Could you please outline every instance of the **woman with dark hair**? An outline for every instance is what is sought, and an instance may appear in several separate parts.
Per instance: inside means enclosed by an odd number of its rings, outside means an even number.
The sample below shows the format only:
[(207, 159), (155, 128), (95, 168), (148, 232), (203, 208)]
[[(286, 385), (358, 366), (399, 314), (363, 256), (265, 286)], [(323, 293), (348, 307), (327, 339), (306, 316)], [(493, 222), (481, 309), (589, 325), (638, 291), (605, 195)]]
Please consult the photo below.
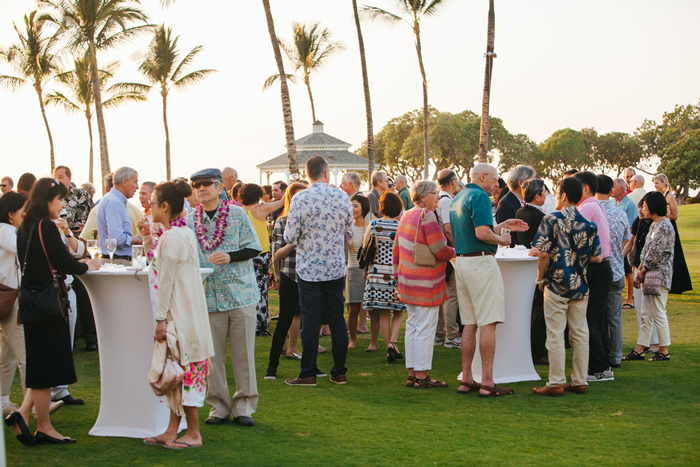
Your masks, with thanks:
[[(377, 241), (377, 249), (374, 263), (367, 265), (365, 272), (365, 287), (363, 301), (363, 307), (367, 310), (376, 312), (370, 313), (371, 325), (371, 340), (370, 345), (366, 351), (374, 351), (378, 349), (378, 343), (379, 323), (387, 349), (387, 361), (391, 363), (398, 359), (403, 359), (403, 355), (398, 351), (397, 342), (400, 331), (405, 305), (396, 298), (397, 283), (393, 275), (393, 249), (395, 236), (399, 223), (398, 218), (403, 210), (403, 204), (398, 194), (390, 191), (384, 191), (379, 200), (379, 212), (383, 214), (382, 218), (373, 220), (368, 227), (365, 236), (374, 235)], [(392, 330), (390, 333), (390, 318), (393, 312)]]
[(494, 189), (492, 204), (492, 213), (495, 217), (495, 212), (497, 208), (500, 199), (504, 197), (509, 191), (506, 183), (503, 179), (499, 177), (498, 180), (498, 187)]
[[(19, 367), (21, 384), (24, 393), (26, 389), (25, 382), (25, 344), (23, 326), (17, 322), (18, 302), (16, 299), (9, 314), (5, 319), (0, 320), (0, 381), (2, 388), (2, 403), (3, 417), (19, 409), (19, 406), (10, 401), (10, 391), (15, 375), (15, 370)], [(17, 256), (17, 242), (16, 231), (20, 227), (24, 213), (24, 208), (27, 198), (24, 194), (14, 192), (7, 192), (0, 199), (0, 284), (6, 288), (19, 290), (20, 272), (19, 262)]]
[(346, 241), (346, 247), (348, 251), (348, 260), (346, 274), (345, 299), (348, 311), (348, 319), (349, 339), (348, 348), (355, 348), (358, 323), (358, 318), (360, 314), (365, 288), (365, 283), (363, 271), (359, 266), (357, 255), (362, 246), (362, 243), (367, 225), (366, 221), (366, 217), (370, 210), (370, 204), (368, 199), (359, 192), (351, 197), (351, 202), (353, 211), (354, 225), (354, 235), (350, 242)]
[[(199, 427), (198, 408), (203, 406), (205, 400), (208, 370), (208, 359), (214, 355), (214, 350), (205, 296), (199, 269), (199, 245), (194, 233), (186, 226), (181, 215), (186, 197), (190, 196), (192, 189), (186, 181), (177, 180), (156, 185), (150, 203), (153, 222), (162, 224), (164, 230), (158, 239), (152, 267), (157, 277), (158, 289), (155, 339), (160, 342), (166, 341), (166, 333), (171, 334), (170, 321), (174, 324), (176, 340), (170, 339), (168, 343), (171, 355), (184, 369), (183, 384), (167, 396), (167, 404), (170, 409), (170, 421), (167, 429), (163, 434), (143, 440), (147, 445), (161, 445), (170, 449), (184, 449), (202, 446), (202, 439)], [(183, 414), (187, 421), (187, 431), (180, 439), (176, 438)]]
[[(26, 445), (43, 444), (75, 444), (75, 440), (59, 434), (51, 424), (49, 412), (52, 387), (71, 384), (77, 382), (73, 361), (68, 320), (26, 323), (27, 314), (35, 312), (20, 307), (19, 314), (20, 321), (24, 323), (24, 330), (26, 350), (26, 383), (27, 389), (22, 406), (6, 418), (6, 424), (14, 427), (18, 440)], [(54, 220), (58, 219), (64, 207), (63, 199), (68, 193), (66, 187), (53, 178), (43, 178), (35, 183), (25, 209), (25, 216), (17, 236), (17, 253), (23, 269), (22, 283), (28, 286), (42, 287), (53, 281), (54, 271), (59, 280), (59, 288), (65, 291), (64, 279), (66, 274), (79, 275), (91, 270), (99, 269), (99, 261), (94, 259), (77, 261), (66, 249)], [(32, 407), (36, 407), (37, 430), (34, 438), (28, 430), (27, 423)]]
[(642, 324), (636, 346), (624, 360), (644, 360), (644, 349), (650, 346), (652, 323), (656, 325), (659, 337), (659, 349), (649, 361), (665, 361), (670, 360), (668, 347), (671, 343), (669, 326), (666, 314), (666, 304), (673, 277), (673, 262), (675, 239), (675, 233), (670, 221), (667, 216), (667, 202), (664, 196), (659, 191), (649, 193), (644, 197), (643, 212), (645, 217), (651, 218), (653, 222), (649, 229), (644, 247), (640, 255), (640, 264), (634, 282), (634, 287), (641, 287), (645, 282), (650, 271), (654, 271), (659, 274), (661, 283), (657, 294), (643, 294), (641, 317)]
[(269, 326), (268, 295), (269, 276), (271, 263), (270, 242), (267, 223), (267, 216), (284, 205), (283, 199), (269, 203), (259, 204), (263, 194), (263, 190), (258, 184), (245, 184), (238, 190), (238, 196), (243, 208), (248, 214), (262, 247), (262, 252), (253, 259), (256, 277), (261, 297), (257, 307), (257, 317), (256, 336), (270, 336)]
[(33, 174), (29, 173), (25, 173), (19, 177), (17, 185), (17, 192), (24, 194), (28, 198), (32, 189), (37, 180)]

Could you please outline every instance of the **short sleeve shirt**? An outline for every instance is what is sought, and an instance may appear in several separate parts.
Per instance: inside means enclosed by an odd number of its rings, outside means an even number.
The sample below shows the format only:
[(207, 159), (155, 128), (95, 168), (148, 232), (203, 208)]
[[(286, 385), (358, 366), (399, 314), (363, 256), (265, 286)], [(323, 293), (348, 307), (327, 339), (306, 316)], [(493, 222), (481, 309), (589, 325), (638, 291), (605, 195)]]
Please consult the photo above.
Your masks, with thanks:
[(489, 251), (496, 253), (497, 245), (487, 244), (476, 237), (476, 228), (484, 225), (489, 226), (493, 232), (493, 219), (490, 199), (486, 192), (478, 185), (470, 183), (453, 199), (450, 209), (450, 219), (455, 245), (454, 244), (456, 254), (465, 254), (478, 253), (482, 251)]
[(638, 216), (638, 208), (636, 204), (626, 195), (618, 204), (617, 202), (617, 207), (625, 212), (627, 216), (630, 227)]
[(587, 296), (589, 288), (587, 281), (587, 268), (591, 257), (601, 255), (601, 248), (596, 225), (581, 215), (574, 206), (567, 206), (562, 211), (550, 213), (544, 217), (532, 242), (533, 246), (539, 250), (551, 255), (545, 274), (545, 282), (550, 290), (561, 297), (573, 299), (582, 299)]
[(90, 212), (94, 207), (94, 203), (91, 197), (87, 191), (79, 188), (71, 187), (68, 196), (65, 198), (67, 215), (66, 220), (68, 223), (70, 229), (78, 229), (80, 224), (85, 224)]
[(624, 266), (624, 262), (622, 254), (623, 244), (631, 238), (630, 226), (625, 212), (617, 207), (615, 200), (609, 200), (605, 201), (601, 200), (599, 203), (603, 209), (607, 218), (610, 231), (610, 244), (611, 242), (610, 259), (611, 267), (613, 274), (613, 281), (618, 281), (625, 276)]

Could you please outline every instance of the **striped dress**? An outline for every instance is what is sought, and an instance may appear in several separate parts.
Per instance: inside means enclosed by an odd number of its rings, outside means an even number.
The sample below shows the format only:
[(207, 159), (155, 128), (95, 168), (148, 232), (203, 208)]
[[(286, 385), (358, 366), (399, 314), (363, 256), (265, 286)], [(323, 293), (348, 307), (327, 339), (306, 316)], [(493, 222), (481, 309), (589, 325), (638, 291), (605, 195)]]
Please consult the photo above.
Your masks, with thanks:
[(405, 309), (405, 305), (394, 298), (394, 293), (396, 289), (396, 281), (393, 276), (393, 260), (392, 255), (394, 240), (399, 223), (397, 220), (378, 220), (373, 220), (366, 230), (366, 236), (374, 232), (377, 238), (377, 251), (374, 263), (368, 265), (363, 303), (363, 307), (368, 310), (379, 310), (400, 311)]
[(445, 262), (455, 257), (455, 250), (446, 244), (446, 239), (439, 225), (434, 212), (428, 212), (420, 227), (417, 237), (417, 242), (429, 245), (431, 251), (438, 260), (435, 267), (418, 266), (414, 264), (413, 254), (417, 228), (422, 209), (416, 207), (404, 213), (398, 227), (393, 248), (393, 265), (394, 275), (398, 282), (398, 289), (402, 303), (426, 307), (440, 306), (447, 298), (445, 278)]

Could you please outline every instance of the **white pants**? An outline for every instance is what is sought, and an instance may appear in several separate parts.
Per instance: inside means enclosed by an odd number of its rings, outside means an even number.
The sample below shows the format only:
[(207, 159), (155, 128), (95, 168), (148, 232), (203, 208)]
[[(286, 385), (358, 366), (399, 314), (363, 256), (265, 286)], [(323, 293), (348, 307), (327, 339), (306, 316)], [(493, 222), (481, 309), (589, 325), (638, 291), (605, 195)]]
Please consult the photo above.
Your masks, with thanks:
[[(68, 291), (68, 298), (70, 303), (69, 316), (69, 322), (71, 349), (74, 347), (74, 337), (77, 318), (77, 301), (75, 292), (72, 289)], [(63, 386), (56, 386), (51, 389), (51, 400), (58, 400), (70, 395), (67, 384)]]
[(405, 333), (405, 348), (406, 368), (412, 368), (416, 371), (426, 371), (432, 369), (432, 363), (434, 344), (434, 338), (437, 325), (439, 310), (439, 306), (426, 307), (407, 304), (407, 319)]
[(25, 366), (26, 362), (25, 341), (23, 329), (23, 325), (17, 323), (18, 313), (18, 299), (13, 306), (11, 313), (5, 320), (0, 321), (0, 381), (2, 388), (2, 397), (9, 397), (11, 388), (15, 375), (15, 371), (19, 366), (20, 374), (20, 378), (23, 392), (26, 392), (25, 381)]
[(669, 327), (666, 312), (666, 305), (669, 289), (662, 287), (660, 296), (650, 295), (644, 295), (642, 300), (643, 304), (641, 316), (642, 323), (637, 344), (645, 346), (650, 346), (651, 340), (651, 331), (652, 323), (656, 326), (658, 333), (659, 341), (659, 345), (663, 347), (671, 344)]
[[(643, 296), (642, 290), (635, 288), (633, 292), (634, 296), (635, 310), (637, 319), (638, 327), (638, 331), (641, 332), (642, 322)], [(658, 332), (656, 327), (652, 321), (651, 335), (650, 346), (657, 345), (659, 344), (659, 339)]]

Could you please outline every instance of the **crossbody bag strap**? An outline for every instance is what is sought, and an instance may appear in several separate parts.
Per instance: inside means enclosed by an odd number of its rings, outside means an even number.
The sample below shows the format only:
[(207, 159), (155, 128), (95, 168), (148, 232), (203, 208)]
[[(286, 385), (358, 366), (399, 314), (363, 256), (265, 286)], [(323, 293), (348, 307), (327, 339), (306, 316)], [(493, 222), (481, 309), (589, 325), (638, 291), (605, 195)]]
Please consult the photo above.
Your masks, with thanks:
[(420, 228), (421, 222), (421, 221), (425, 219), (426, 214), (426, 210), (427, 209), (423, 208), (420, 215), (419, 214), (418, 222), (416, 227), (416, 231), (414, 239), (414, 244), (418, 243), (417, 242), (418, 232)]
[(27, 259), (29, 248), (33, 235), (34, 230), (36, 226), (36, 224), (34, 224), (31, 228), (27, 243), (25, 250), (25, 252), (22, 269), (21, 278), (23, 278), (25, 273)]
[(46, 257), (50, 270), (52, 276), (56, 275), (55, 274), (55, 273), (44, 245), (42, 232), (41, 229), (41, 224), (43, 221), (42, 219), (39, 223), (39, 236), (41, 245)]

